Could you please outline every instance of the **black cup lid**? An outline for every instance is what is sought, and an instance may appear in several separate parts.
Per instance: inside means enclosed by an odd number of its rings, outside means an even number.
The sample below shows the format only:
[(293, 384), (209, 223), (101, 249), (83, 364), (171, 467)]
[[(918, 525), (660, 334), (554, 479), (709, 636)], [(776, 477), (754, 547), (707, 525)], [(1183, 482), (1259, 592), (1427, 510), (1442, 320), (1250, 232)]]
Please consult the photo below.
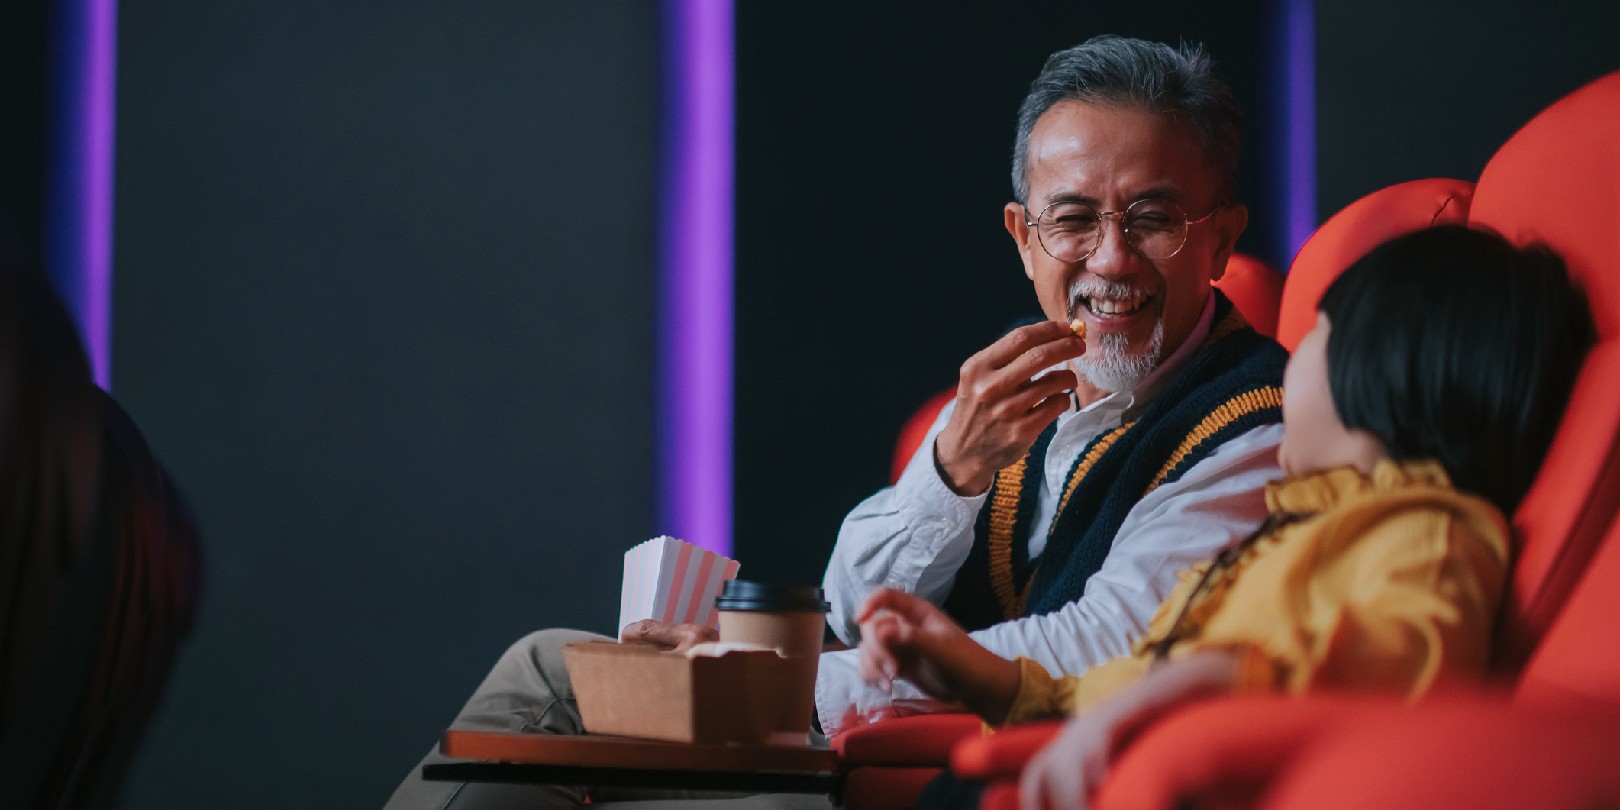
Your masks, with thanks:
[(830, 610), (830, 604), (826, 602), (822, 588), (803, 586), (793, 586), (734, 579), (726, 582), (722, 592), (716, 599), (716, 609), (723, 611), (774, 612), (781, 611), (799, 611), (824, 613)]

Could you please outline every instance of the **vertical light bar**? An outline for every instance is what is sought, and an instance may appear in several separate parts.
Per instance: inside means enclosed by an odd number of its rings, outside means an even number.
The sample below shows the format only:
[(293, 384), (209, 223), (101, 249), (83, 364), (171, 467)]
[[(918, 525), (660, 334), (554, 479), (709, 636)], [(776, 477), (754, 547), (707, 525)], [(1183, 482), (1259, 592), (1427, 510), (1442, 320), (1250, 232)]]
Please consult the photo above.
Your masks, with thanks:
[(1277, 201), (1281, 215), (1279, 260), (1286, 266), (1317, 227), (1316, 196), (1316, 152), (1314, 0), (1283, 0), (1272, 5), (1279, 18), (1273, 21), (1280, 40), (1273, 44), (1281, 69), (1274, 72), (1279, 83), (1273, 95), (1278, 102), (1280, 123), (1277, 133), (1281, 141), (1282, 166), (1276, 167), (1279, 184)]
[(50, 133), (48, 141), (45, 251), (53, 282), (78, 324), (98, 386), (111, 390), (111, 300), (117, 0), (64, 0), (55, 4), (51, 20)]
[(659, 251), (660, 273), (658, 353), (658, 529), (722, 554), (731, 554), (733, 327), (733, 5), (731, 0), (666, 0), (662, 5), (662, 142)]

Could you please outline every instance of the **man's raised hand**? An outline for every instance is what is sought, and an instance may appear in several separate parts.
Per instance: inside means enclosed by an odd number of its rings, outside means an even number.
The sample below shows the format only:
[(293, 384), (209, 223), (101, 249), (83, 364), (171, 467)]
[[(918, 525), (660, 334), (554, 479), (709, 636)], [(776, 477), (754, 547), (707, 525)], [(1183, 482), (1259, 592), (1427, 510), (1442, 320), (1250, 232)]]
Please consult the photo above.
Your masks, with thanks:
[(955, 407), (934, 446), (935, 460), (946, 484), (957, 494), (971, 496), (986, 492), (996, 472), (1025, 455), (1043, 430), (1070, 406), (1067, 394), (1079, 383), (1074, 371), (1064, 368), (1034, 379), (1040, 372), (1083, 355), (1086, 343), (1065, 323), (1045, 321), (1013, 330), (987, 348), (969, 358), (961, 367)]

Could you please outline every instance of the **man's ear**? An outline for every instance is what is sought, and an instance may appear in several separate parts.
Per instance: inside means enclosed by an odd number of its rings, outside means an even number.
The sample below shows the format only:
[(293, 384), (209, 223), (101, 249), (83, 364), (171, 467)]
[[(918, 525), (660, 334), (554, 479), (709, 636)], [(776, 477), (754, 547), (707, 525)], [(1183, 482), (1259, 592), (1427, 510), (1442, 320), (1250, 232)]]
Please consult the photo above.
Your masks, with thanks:
[(1235, 249), (1236, 241), (1246, 228), (1248, 220), (1247, 207), (1238, 203), (1225, 208), (1216, 215), (1214, 224), (1218, 241), (1214, 258), (1215, 262), (1211, 275), (1211, 281), (1219, 280), (1224, 274), (1227, 263)]
[(1033, 281), (1034, 274), (1030, 251), (1035, 235), (1026, 223), (1026, 208), (1017, 202), (1009, 202), (1004, 207), (1004, 226), (1015, 242), (1027, 277)]

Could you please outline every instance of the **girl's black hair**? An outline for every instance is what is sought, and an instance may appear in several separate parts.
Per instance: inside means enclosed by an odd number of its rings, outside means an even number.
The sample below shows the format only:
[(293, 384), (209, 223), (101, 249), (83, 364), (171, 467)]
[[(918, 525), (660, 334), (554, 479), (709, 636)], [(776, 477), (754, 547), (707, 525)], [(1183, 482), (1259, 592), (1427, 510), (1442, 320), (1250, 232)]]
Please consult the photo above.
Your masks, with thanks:
[(1318, 306), (1331, 326), (1326, 350), (1329, 382), (1334, 403), (1346, 428), (1366, 430), (1381, 440), (1395, 460), (1434, 458), (1446, 469), (1456, 487), (1480, 495), (1510, 514), (1529, 488), (1560, 421), (1580, 365), (1595, 336), (1591, 313), (1562, 260), (1545, 246), (1516, 247), (1495, 233), (1445, 225), (1400, 236), (1380, 245), (1350, 267), (1326, 290)]

